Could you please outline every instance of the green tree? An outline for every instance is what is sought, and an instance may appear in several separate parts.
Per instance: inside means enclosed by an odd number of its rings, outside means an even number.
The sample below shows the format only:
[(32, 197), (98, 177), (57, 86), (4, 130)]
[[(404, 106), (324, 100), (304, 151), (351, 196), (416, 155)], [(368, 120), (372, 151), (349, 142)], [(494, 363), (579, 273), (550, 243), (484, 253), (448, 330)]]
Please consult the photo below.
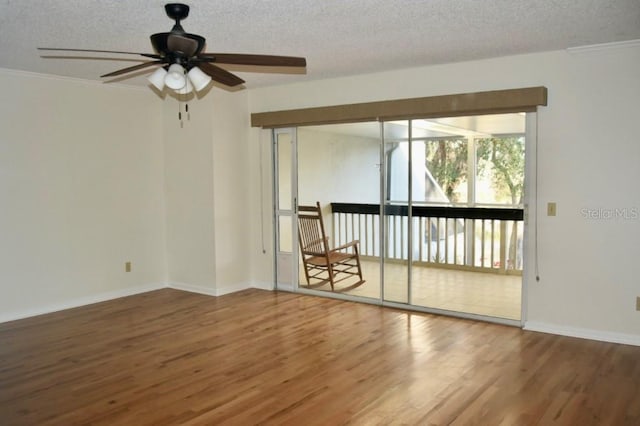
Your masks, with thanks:
[(507, 195), (510, 199), (512, 205), (522, 205), (524, 192), (524, 138), (520, 137), (510, 137), (508, 138), (497, 138), (479, 139), (476, 144), (477, 148), (478, 168), (478, 173), (483, 173), (490, 172), (494, 190), (500, 194)]
[(450, 202), (461, 202), (459, 194), (455, 191), (462, 181), (467, 179), (467, 142), (464, 140), (439, 140), (428, 142), (426, 146), (426, 166), (445, 193)]
[[(510, 200), (512, 205), (522, 205), (524, 197), (524, 180), (525, 142), (523, 137), (511, 137), (507, 138), (490, 138), (477, 140), (476, 144), (478, 163), (478, 173), (490, 173), (495, 191), (506, 195)], [(512, 226), (508, 252), (509, 268), (515, 268), (518, 261), (517, 257), (517, 222), (513, 221)]]

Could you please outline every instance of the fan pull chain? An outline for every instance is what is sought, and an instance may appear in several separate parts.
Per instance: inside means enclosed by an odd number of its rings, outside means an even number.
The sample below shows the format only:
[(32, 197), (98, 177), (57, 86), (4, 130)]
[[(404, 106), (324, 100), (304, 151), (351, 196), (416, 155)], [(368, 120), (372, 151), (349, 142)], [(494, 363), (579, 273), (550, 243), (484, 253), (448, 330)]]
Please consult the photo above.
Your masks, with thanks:
[[(188, 103), (187, 99), (188, 95), (188, 90), (186, 90), (181, 94), (182, 96), (179, 95), (180, 101), (182, 104), (184, 101), (185, 108), (184, 108), (187, 120), (188, 121), (190, 121), (190, 116), (188, 108)], [(186, 83), (185, 90), (188, 86), (189, 82), (186, 68), (183, 70), (185, 82)], [(183, 122), (181, 122), (181, 127), (183, 124)]]
[[(187, 98), (188, 94), (186, 89), (189, 86), (185, 86), (184, 91), (185, 92), (177, 91), (178, 97), (178, 117), (180, 121), (180, 127), (183, 128), (184, 126), (184, 122), (182, 116), (182, 106), (184, 102), (184, 110), (187, 120), (190, 121), (190, 117)], [(189, 84), (188, 77), (186, 69), (183, 69), (184, 76), (185, 82), (187, 85)]]

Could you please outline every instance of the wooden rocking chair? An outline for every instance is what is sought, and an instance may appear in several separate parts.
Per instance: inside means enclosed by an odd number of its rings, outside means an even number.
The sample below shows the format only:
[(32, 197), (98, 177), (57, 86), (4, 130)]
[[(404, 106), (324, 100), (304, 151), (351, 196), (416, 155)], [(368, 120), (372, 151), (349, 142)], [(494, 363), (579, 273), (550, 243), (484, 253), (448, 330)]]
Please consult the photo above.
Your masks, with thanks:
[(312, 285), (311, 280), (319, 280), (315, 284), (324, 284), (329, 281), (333, 292), (336, 283), (357, 275), (360, 280), (353, 285), (358, 285), (363, 283), (358, 247), (359, 241), (355, 240), (330, 250), (328, 239), (325, 232), (320, 205), (318, 201), (315, 206), (299, 206), (298, 222), (299, 232), (299, 241), (305, 273), (308, 285)]

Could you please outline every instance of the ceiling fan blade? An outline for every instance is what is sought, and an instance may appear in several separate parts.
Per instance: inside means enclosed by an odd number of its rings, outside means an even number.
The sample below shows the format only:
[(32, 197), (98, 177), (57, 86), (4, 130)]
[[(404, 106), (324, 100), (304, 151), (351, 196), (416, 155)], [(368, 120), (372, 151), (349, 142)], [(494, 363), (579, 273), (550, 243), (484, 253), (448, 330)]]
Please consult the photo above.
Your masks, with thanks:
[(205, 62), (201, 62), (198, 66), (202, 71), (211, 76), (213, 80), (228, 86), (236, 86), (241, 84), (245, 82), (244, 80), (233, 74), (223, 69), (212, 64)]
[(180, 35), (170, 34), (167, 39), (167, 47), (169, 51), (174, 52), (179, 52), (183, 54), (187, 57), (190, 57), (194, 55), (198, 49), (198, 43), (196, 40), (186, 37)]
[(229, 64), (265, 66), (288, 67), (306, 67), (306, 59), (302, 57), (279, 56), (267, 55), (240, 54), (228, 53), (205, 53), (199, 55), (199, 58), (206, 59), (214, 58), (216, 63)]
[(120, 75), (131, 72), (149, 67), (155, 65), (165, 63), (162, 61), (149, 61), (137, 65), (125, 68), (100, 76), (101, 78), (108, 77), (112, 77)]
[(84, 49), (62, 48), (50, 48), (38, 47), (37, 50), (48, 51), (56, 51), (79, 52), (85, 52), (104, 53), (125, 54), (134, 55), (138, 55), (155, 59), (161, 59), (161, 56), (154, 54), (144, 53), (130, 52), (118, 51), (100, 50)]

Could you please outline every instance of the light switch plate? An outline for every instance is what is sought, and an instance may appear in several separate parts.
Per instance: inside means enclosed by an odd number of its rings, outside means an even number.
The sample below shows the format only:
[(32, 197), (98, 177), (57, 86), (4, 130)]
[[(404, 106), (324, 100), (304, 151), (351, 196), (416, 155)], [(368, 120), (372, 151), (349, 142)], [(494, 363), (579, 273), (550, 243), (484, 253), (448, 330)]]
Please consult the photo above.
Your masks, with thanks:
[(557, 207), (555, 202), (549, 202), (547, 205), (547, 215), (550, 216), (556, 216), (557, 211)]

